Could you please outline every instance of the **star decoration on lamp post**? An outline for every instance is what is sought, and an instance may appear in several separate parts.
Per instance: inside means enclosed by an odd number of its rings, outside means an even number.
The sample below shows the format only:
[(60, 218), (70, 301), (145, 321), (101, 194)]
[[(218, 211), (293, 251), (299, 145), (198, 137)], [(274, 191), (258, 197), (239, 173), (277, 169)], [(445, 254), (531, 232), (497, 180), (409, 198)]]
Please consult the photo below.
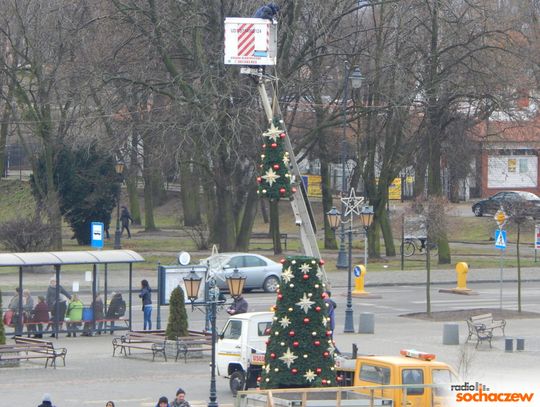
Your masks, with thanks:
[(298, 306), (307, 314), (309, 310), (314, 303), (314, 301), (311, 301), (308, 296), (304, 292), (303, 297), (298, 303), (294, 304)]
[(275, 127), (273, 123), (272, 123), (267, 131), (263, 133), (263, 136), (267, 137), (271, 140), (273, 141), (277, 141), (277, 139), (279, 136), (283, 131), (278, 128)]
[(281, 176), (274, 172), (272, 168), (270, 168), (261, 178), (265, 179), (268, 182), (271, 187), (275, 181)]
[(287, 365), (287, 368), (291, 368), (290, 367), (298, 357), (292, 352), (291, 351), (289, 347), (286, 352), (280, 357), (278, 358), (281, 360)]
[(341, 202), (345, 205), (345, 209), (343, 217), (345, 218), (352, 214), (360, 215), (361, 206), (364, 202), (364, 198), (356, 196), (354, 188), (351, 188), (350, 192), (348, 197), (342, 197)]

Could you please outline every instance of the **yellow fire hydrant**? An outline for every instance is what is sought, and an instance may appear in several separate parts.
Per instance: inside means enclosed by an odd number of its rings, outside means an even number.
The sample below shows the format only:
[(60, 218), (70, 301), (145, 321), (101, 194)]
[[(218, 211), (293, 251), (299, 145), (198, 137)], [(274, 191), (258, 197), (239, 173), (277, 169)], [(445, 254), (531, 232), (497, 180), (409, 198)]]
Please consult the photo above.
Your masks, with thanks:
[(469, 270), (468, 264), (464, 262), (460, 262), (456, 264), (457, 286), (454, 290), (470, 291), (470, 289), (466, 287), (467, 278), (467, 274)]
[(365, 280), (365, 276), (367, 271), (365, 266), (363, 265), (357, 265), (354, 267), (355, 281), (355, 287), (352, 293), (354, 295), (364, 295), (369, 294), (369, 293), (365, 291), (364, 286)]

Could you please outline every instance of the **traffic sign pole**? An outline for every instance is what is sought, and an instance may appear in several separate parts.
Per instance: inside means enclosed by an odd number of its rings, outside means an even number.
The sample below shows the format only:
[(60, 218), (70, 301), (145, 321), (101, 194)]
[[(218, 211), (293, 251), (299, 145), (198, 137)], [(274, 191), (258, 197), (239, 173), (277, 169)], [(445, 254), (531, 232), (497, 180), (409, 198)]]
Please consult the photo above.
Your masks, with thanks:
[(495, 234), (495, 247), (501, 250), (500, 259), (500, 288), (499, 297), (500, 309), (502, 312), (502, 302), (503, 280), (504, 254), (507, 244), (507, 240), (506, 231), (502, 230), (508, 218), (502, 207), (496, 212), (494, 218), (499, 228)]

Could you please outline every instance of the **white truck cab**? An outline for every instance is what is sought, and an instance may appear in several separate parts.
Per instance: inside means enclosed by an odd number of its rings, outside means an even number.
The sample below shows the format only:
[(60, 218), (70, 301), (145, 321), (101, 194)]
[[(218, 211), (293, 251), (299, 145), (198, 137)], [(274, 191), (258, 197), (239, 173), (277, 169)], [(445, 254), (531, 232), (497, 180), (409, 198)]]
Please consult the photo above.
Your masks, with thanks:
[(229, 378), (232, 394), (249, 387), (255, 387), (257, 378), (264, 363), (266, 344), (268, 338), (267, 329), (271, 327), (273, 312), (253, 312), (240, 314), (230, 317), (219, 336), (217, 344), (217, 357), (216, 361), (218, 376)]

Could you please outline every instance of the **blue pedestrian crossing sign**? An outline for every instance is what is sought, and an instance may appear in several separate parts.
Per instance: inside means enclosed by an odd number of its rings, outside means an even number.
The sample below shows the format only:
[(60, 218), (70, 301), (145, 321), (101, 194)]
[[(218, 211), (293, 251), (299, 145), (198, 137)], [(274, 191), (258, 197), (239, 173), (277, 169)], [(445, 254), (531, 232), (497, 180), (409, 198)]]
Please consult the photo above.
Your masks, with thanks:
[(495, 232), (495, 247), (499, 249), (506, 249), (507, 243), (507, 233), (506, 231), (501, 229), (497, 229)]

